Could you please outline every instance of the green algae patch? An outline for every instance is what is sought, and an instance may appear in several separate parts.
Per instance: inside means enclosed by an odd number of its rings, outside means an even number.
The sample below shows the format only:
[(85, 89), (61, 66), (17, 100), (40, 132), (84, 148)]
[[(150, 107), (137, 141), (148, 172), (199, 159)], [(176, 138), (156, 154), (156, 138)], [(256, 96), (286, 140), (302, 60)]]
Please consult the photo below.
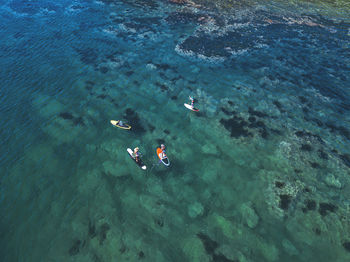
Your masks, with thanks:
[(258, 241), (257, 246), (264, 258), (268, 261), (278, 261), (279, 253), (278, 249), (272, 244), (270, 243), (266, 243), (266, 242), (262, 240), (263, 241)]
[(202, 215), (204, 210), (204, 208), (202, 204), (198, 202), (196, 202), (192, 204), (188, 207), (188, 214), (191, 218), (195, 218)]
[(199, 262), (209, 262), (210, 260), (209, 256), (206, 254), (204, 246), (202, 242), (199, 238), (195, 237), (191, 237), (187, 239), (185, 239), (183, 246), (183, 250), (184, 254), (188, 257), (188, 261)]
[(250, 7), (255, 5), (258, 4), (258, 1), (250, 0), (243, 1), (237, 0), (196, 0), (192, 2), (194, 2), (203, 6), (215, 7), (220, 9), (235, 8), (239, 8)]
[(240, 210), (243, 219), (248, 226), (249, 227), (253, 229), (254, 228), (258, 225), (259, 219), (258, 215), (256, 213), (251, 205), (251, 203), (245, 203), (241, 206)]
[(317, 5), (321, 7), (328, 8), (337, 8), (341, 9), (345, 8), (350, 9), (350, 2), (346, 0), (306, 0), (290, 0), (289, 3), (300, 4), (300, 3), (307, 4), (313, 4)]
[(235, 236), (238, 235), (242, 235), (242, 231), (235, 226), (235, 224), (234, 224), (225, 218), (219, 215), (215, 214), (214, 216), (213, 214), (213, 220), (216, 226), (221, 229), (223, 234), (227, 237), (231, 239), (235, 239)]
[(305, 12), (316, 13), (321, 15), (328, 16), (333, 18), (337, 18), (346, 19), (349, 23), (348, 15), (350, 11), (350, 2), (346, 0), (335, 0), (337, 1), (329, 0), (292, 0), (285, 3), (285, 1), (278, 0), (275, 2), (281, 2), (281, 4), (293, 6)]
[(265, 4), (273, 6), (283, 9), (286, 7), (290, 7), (288, 9), (298, 10), (304, 13), (307, 12), (330, 16), (334, 18), (341, 18), (350, 21), (347, 17), (350, 10), (350, 1), (344, 0), (288, 0), (290, 1), (277, 0), (273, 1), (257, 0), (256, 1), (252, 0), (241, 1), (237, 0), (194, 0), (195, 3), (203, 7), (218, 9), (222, 12), (227, 13), (241, 9), (243, 10), (247, 8), (258, 7)]

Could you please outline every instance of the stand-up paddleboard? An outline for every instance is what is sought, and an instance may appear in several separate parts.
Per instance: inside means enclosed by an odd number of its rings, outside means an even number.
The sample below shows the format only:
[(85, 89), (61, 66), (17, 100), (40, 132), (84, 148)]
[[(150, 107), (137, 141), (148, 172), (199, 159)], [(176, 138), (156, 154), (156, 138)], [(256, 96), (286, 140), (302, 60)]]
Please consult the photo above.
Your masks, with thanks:
[(110, 123), (114, 126), (118, 127), (119, 128), (128, 130), (131, 129), (131, 126), (124, 123), (121, 125), (120, 126), (120, 121), (118, 120), (110, 120)]
[(129, 148), (127, 148), (127, 151), (130, 156), (135, 162), (136, 164), (144, 170), (146, 170), (146, 164), (145, 166), (140, 158), (138, 162), (136, 162), (136, 160), (133, 155), (133, 151)]
[(184, 106), (190, 110), (197, 112), (200, 110), (196, 108), (195, 108), (190, 105), (186, 103), (184, 103)]
[(161, 149), (162, 148), (157, 148), (156, 153), (157, 151), (157, 155), (160, 160), (165, 166), (169, 166), (170, 164), (170, 162), (168, 158), (165, 154), (163, 156), (163, 153)]

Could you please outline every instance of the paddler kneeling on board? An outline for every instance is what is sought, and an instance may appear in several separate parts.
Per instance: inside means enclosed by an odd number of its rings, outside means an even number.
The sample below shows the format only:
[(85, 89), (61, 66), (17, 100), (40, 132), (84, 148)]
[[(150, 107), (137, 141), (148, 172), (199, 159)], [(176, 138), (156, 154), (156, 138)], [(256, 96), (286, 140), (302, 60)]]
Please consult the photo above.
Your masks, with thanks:
[(163, 144), (161, 144), (161, 147), (160, 147), (162, 151), (161, 159), (166, 158), (165, 147), (165, 145)]
[(126, 128), (130, 128), (131, 127), (126, 124), (121, 120), (120, 119), (117, 123), (118, 126)]
[(122, 127), (126, 127), (123, 122), (124, 121), (120, 120), (117, 122), (118, 125)]
[(134, 157), (136, 162), (139, 162), (140, 158), (139, 148), (137, 147), (134, 149), (133, 156)]

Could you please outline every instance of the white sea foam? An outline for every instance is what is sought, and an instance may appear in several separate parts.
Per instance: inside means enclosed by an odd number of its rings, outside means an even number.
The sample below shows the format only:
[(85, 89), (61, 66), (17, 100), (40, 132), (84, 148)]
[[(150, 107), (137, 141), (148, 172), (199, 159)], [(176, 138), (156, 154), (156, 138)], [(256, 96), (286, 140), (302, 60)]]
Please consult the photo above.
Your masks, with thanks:
[(2, 5), (4, 6), (1, 6), (0, 10), (2, 9), (4, 12), (15, 16), (16, 17), (24, 17), (29, 16), (28, 14), (24, 13), (19, 13), (14, 10), (7, 5)]
[[(65, 13), (79, 13), (86, 8), (80, 3), (75, 1), (65, 9)], [(78, 8), (73, 8), (75, 7), (80, 7)]]
[(235, 51), (233, 50), (229, 52), (232, 56), (237, 56), (247, 53), (250, 49), (248, 48), (244, 48), (246, 49), (235, 50)]
[(39, 14), (43, 15), (54, 14), (57, 12), (53, 10), (49, 10), (46, 8), (40, 8), (40, 10)]
[(261, 43), (257, 43), (254, 47), (260, 49), (264, 48), (268, 48), (269, 46), (266, 44)]
[(333, 33), (337, 33), (338, 30), (334, 27), (328, 27), (326, 28), (329, 32), (335, 34)]
[(185, 50), (180, 47), (180, 44), (177, 44), (175, 48), (175, 50), (179, 55), (188, 57), (197, 59), (202, 60), (213, 63), (218, 63), (226, 61), (224, 57), (216, 56), (211, 56), (209, 57), (202, 54), (198, 54), (190, 50)]
[(148, 63), (147, 65), (146, 63), (146, 68), (150, 70), (156, 70), (157, 68), (154, 64), (150, 63)]
[(158, 38), (158, 34), (154, 33), (150, 31), (148, 31), (137, 35), (137, 38), (140, 39), (147, 39), (149, 41), (153, 41), (153, 42), (157, 40)]
[(93, 2), (96, 4), (100, 5), (104, 5), (106, 4), (101, 1), (97, 1), (99, 0)]
[(318, 98), (320, 100), (324, 102), (331, 103), (335, 102), (333, 101), (335, 100), (331, 98), (323, 95), (319, 91), (314, 88), (309, 88), (305, 90), (310, 93), (310, 97)]
[(136, 33), (137, 31), (133, 28), (127, 27), (125, 24), (121, 23), (123, 24), (119, 24), (118, 26), (120, 30), (131, 33)]
[(124, 65), (126, 61), (126, 59), (122, 57), (116, 57), (115, 60), (117, 61), (110, 61), (106, 63), (103, 64), (111, 68), (118, 68)]
[(107, 34), (115, 36), (116, 34), (117, 36), (118, 30), (114, 27), (108, 27), (110, 28), (106, 28), (102, 29), (102, 32)]

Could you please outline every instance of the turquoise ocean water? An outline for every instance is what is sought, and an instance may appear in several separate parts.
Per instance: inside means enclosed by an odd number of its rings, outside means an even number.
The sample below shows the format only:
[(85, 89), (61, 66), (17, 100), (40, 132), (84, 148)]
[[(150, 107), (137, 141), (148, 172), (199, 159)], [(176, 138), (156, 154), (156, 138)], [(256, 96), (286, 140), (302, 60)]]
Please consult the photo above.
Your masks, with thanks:
[[(350, 261), (350, 99), (350, 26), (348, 14), (323, 16), (315, 6), (291, 6), (279, 3), (260, 3), (224, 12), (201, 6), (171, 4), (166, 1), (125, 0), (121, 1), (42, 1), (5, 0), (0, 3), (0, 231), (0, 261), (257, 261)], [(147, 170), (143, 172), (128, 156), (126, 148), (140, 147)], [(171, 165), (168, 169), (159, 163), (155, 148), (165, 142)], [(110, 125), (110, 119), (122, 119), (133, 127), (129, 132)], [(191, 112), (183, 106), (190, 94), (197, 99), (198, 113)]]

